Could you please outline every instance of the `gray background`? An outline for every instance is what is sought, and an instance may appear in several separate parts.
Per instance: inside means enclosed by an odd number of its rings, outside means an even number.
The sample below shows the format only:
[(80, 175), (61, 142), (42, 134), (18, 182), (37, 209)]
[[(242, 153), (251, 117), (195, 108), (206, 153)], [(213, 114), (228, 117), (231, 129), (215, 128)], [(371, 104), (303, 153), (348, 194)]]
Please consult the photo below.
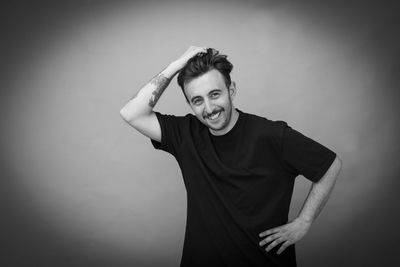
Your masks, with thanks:
[[(398, 194), (399, 182), (399, 61), (399, 10), (393, 1), (249, 1), (109, 1), (83, 1), (68, 3), (15, 1), (2, 4), (1, 19), (1, 159), (0, 210), (1, 266), (178, 266), (181, 255), (186, 215), (186, 195), (179, 167), (172, 156), (153, 149), (149, 140), (138, 133), (121, 119), (119, 111), (139, 88), (192, 45), (213, 47), (226, 54), (234, 65), (232, 76), (239, 90), (234, 104), (242, 110), (276, 120), (285, 120), (294, 128), (337, 152), (344, 163), (337, 185), (328, 203), (308, 233), (297, 245), (298, 266), (399, 266)], [(191, 111), (174, 79), (155, 109), (165, 113), (181, 115)], [(289, 218), (296, 216), (307, 194), (311, 182), (299, 176), (296, 185)]]

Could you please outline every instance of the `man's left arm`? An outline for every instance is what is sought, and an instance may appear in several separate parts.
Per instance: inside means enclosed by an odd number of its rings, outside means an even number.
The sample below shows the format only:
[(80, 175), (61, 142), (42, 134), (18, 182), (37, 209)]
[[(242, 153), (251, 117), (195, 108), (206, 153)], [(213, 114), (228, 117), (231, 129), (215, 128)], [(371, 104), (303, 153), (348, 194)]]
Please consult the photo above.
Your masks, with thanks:
[(337, 156), (328, 170), (318, 182), (313, 183), (308, 195), (298, 216), (292, 221), (287, 224), (267, 230), (259, 234), (259, 237), (267, 237), (260, 241), (260, 247), (270, 242), (271, 242), (266, 248), (267, 251), (282, 243), (283, 243), (277, 252), (277, 255), (281, 253), (289, 246), (299, 241), (309, 230), (313, 222), (317, 217), (326, 203), (332, 191), (341, 168), (341, 161)]

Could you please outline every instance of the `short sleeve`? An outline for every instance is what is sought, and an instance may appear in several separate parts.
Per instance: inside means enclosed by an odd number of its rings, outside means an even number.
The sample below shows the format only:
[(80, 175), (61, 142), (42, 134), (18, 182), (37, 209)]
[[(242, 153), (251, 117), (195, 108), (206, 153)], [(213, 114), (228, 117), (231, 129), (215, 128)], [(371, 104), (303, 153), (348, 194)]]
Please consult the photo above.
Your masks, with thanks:
[(336, 153), (312, 139), (293, 129), (285, 123), (284, 124), (281, 134), (281, 152), (284, 165), (297, 175), (302, 175), (313, 182), (318, 182), (330, 167), (336, 157)]
[(154, 148), (165, 151), (175, 156), (178, 150), (179, 144), (181, 143), (183, 134), (182, 134), (185, 122), (185, 117), (170, 115), (162, 114), (158, 112), (155, 112), (157, 118), (160, 125), (161, 131), (161, 142), (151, 139), (151, 142)]

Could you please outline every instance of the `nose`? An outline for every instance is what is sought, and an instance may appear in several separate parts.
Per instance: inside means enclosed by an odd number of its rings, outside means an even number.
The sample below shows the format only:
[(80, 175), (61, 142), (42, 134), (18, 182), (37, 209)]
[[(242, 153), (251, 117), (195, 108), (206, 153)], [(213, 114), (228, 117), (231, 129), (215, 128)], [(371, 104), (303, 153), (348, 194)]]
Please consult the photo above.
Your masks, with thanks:
[(211, 114), (213, 112), (212, 103), (211, 104), (209, 100), (205, 100), (204, 104), (205, 104), (204, 106), (206, 115)]

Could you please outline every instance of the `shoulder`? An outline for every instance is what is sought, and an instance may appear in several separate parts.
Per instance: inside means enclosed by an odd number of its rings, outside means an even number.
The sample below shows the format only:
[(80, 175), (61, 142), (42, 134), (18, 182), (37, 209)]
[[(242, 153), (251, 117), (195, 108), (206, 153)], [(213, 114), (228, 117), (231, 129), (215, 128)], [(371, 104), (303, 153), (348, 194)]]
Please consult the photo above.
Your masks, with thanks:
[(285, 121), (281, 120), (275, 120), (262, 116), (249, 113), (245, 113), (246, 120), (245, 127), (247, 133), (247, 137), (252, 140), (256, 140), (257, 144), (264, 145), (271, 148), (276, 151), (281, 151), (284, 137), (285, 131), (288, 125)]
[(247, 126), (251, 129), (255, 129), (265, 135), (269, 137), (274, 137), (281, 136), (283, 133), (284, 129), (289, 126), (288, 125), (286, 121), (281, 120), (275, 120), (265, 117), (262, 116), (249, 113), (244, 113), (246, 117), (246, 122)]

